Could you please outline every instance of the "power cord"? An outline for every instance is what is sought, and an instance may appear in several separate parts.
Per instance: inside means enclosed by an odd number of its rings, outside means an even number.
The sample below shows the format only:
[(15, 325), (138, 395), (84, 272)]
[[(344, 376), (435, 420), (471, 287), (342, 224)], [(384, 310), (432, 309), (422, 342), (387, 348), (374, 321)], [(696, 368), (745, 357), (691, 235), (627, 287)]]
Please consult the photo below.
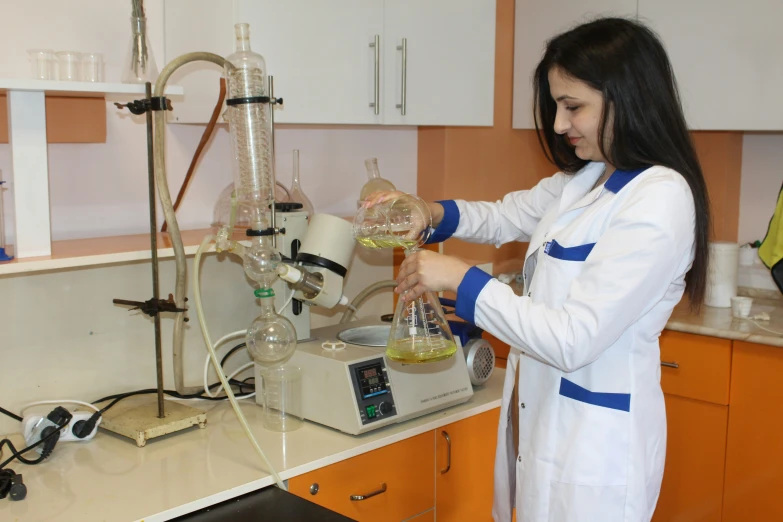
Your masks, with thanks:
[[(46, 418), (50, 425), (43, 427), (40, 433), (40, 439), (36, 442), (26, 447), (21, 450), (17, 450), (9, 439), (3, 439), (0, 443), (0, 450), (4, 446), (8, 447), (13, 455), (0, 464), (1, 471), (7, 464), (16, 459), (25, 464), (30, 465), (38, 464), (48, 457), (52, 452), (59, 438), (61, 430), (68, 425), (72, 418), (72, 414), (64, 408), (57, 406)], [(23, 454), (43, 444), (40, 456), (35, 459), (26, 459)]]

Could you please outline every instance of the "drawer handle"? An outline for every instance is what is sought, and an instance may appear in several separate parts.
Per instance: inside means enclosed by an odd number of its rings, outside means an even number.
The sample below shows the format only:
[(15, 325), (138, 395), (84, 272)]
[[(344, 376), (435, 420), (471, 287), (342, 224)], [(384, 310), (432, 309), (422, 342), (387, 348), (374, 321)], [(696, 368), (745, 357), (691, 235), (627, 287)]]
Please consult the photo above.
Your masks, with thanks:
[(386, 483), (382, 483), (380, 489), (365, 495), (351, 495), (350, 498), (351, 501), (361, 501), (383, 493), (387, 491), (387, 487)]
[(677, 362), (673, 362), (661, 361), (661, 366), (672, 368), (676, 368), (675, 369), (679, 368), (679, 364)]
[(450, 437), (446, 431), (442, 431), (441, 434), (447, 441), (447, 464), (446, 468), (440, 471), (441, 474), (445, 474), (450, 471), (451, 463), (451, 442)]

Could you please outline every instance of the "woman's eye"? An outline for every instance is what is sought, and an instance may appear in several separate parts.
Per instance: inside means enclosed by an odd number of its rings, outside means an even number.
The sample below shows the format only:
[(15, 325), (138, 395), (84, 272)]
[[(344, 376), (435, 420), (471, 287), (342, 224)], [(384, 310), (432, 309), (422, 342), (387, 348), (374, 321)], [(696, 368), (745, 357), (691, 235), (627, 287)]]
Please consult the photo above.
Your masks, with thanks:
[(574, 112), (580, 108), (580, 106), (566, 106), (566, 110), (573, 112)]

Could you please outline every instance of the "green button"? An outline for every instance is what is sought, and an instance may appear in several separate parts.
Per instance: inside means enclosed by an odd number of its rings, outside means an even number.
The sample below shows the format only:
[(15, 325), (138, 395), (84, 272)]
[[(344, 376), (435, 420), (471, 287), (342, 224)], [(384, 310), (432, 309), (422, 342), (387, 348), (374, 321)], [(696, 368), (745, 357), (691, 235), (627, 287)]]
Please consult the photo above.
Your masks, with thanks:
[(366, 411), (368, 415), (369, 418), (374, 418), (376, 415), (376, 407), (375, 405), (371, 405), (366, 407)]

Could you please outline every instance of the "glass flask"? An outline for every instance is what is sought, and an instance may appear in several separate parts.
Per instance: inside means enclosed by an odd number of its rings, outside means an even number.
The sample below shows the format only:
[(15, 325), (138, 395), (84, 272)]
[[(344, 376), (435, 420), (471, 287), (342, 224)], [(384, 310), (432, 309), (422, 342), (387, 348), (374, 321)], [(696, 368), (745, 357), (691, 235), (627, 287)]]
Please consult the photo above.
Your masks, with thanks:
[(250, 356), (258, 364), (265, 367), (281, 366), (292, 357), (297, 345), (297, 338), (296, 331), (292, 323), (286, 318), (276, 313), (274, 306), (274, 291), (269, 287), (255, 290), (255, 296), (260, 300), (261, 313), (252, 323), (246, 334), (246, 346)]
[(149, 82), (154, 83), (158, 75), (158, 71), (147, 34), (146, 19), (143, 9), (139, 2), (139, 7), (134, 7), (133, 15), (130, 20), (131, 24), (131, 37), (121, 78), (121, 83), (137, 84)]
[[(222, 228), (227, 227), (231, 228), (230, 239), (237, 241), (247, 239), (246, 231), (252, 227), (255, 214), (246, 206), (238, 206), (236, 202), (234, 186), (234, 182), (230, 182), (220, 193), (214, 207), (213, 214), (213, 219), (211, 225), (215, 233)], [(278, 182), (275, 188), (275, 202), (279, 203), (291, 201), (289, 193), (287, 188)]]
[(272, 241), (270, 236), (252, 237), (251, 247), (244, 249), (243, 262), (244, 271), (251, 280), (258, 282), (262, 289), (270, 289), (278, 277), (277, 271), (278, 265), (282, 262), (282, 258), (279, 252), (272, 245)]
[(427, 203), (417, 196), (410, 194), (404, 194), (394, 199), (380, 203), (368, 208), (359, 209), (353, 221), (353, 231), (355, 239), (364, 246), (370, 248), (381, 248), (400, 247), (409, 249), (421, 246), (429, 237), (432, 231), (431, 222), (431, 215)]
[(359, 199), (357, 202), (357, 208), (360, 207), (368, 196), (375, 192), (384, 191), (392, 191), (396, 190), (395, 186), (389, 181), (380, 176), (377, 158), (370, 158), (365, 160), (365, 164), (368, 180), (361, 189)]
[(233, 67), (226, 65), (224, 72), (227, 82), (227, 102), (226, 118), (229, 124), (236, 203), (239, 212), (247, 215), (252, 224), (250, 228), (261, 230), (269, 227), (269, 210), (274, 197), (275, 180), (273, 164), (271, 106), (268, 99), (267, 71), (264, 58), (250, 49), (249, 24), (235, 24), (236, 51), (226, 58)]
[(290, 201), (303, 204), (303, 209), (308, 213), (308, 220), (314, 213), (314, 208), (312, 203), (303, 191), (300, 184), (299, 154), (299, 150), (293, 150), (293, 179), (291, 188), (289, 192), (290, 194)]
[(408, 303), (399, 298), (394, 316), (386, 350), (386, 356), (390, 359), (404, 363), (424, 363), (440, 361), (449, 358), (457, 352), (457, 346), (437, 296), (434, 292), (426, 292), (415, 300)]

